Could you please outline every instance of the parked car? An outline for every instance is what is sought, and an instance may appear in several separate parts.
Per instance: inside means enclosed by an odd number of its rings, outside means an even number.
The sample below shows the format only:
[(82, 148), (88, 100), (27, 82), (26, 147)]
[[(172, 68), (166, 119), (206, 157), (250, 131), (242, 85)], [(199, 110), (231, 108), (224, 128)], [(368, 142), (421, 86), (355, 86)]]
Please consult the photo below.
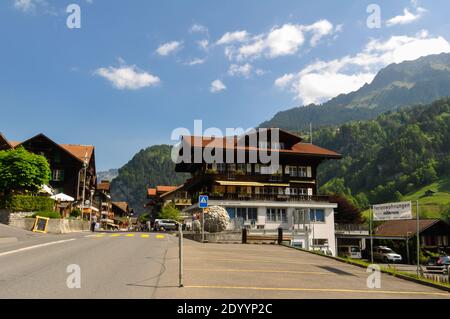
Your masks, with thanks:
[(373, 256), (374, 260), (381, 261), (387, 263), (397, 263), (395, 262), (401, 263), (402, 259), (401, 255), (397, 254), (393, 250), (386, 246), (376, 246), (378, 247), (374, 247), (373, 254)]
[(179, 224), (178, 222), (174, 220), (164, 219), (156, 219), (155, 222), (154, 229), (157, 231), (165, 231), (178, 230)]
[(348, 245), (346, 246), (339, 246), (338, 251), (338, 255), (341, 257), (346, 257), (354, 259), (361, 259), (362, 257), (362, 255), (361, 250), (359, 246), (352, 245)]
[(448, 274), (450, 267), (450, 256), (446, 255), (448, 256), (441, 256), (430, 261), (428, 265), (426, 267), (427, 272), (434, 273), (440, 273), (445, 275)]

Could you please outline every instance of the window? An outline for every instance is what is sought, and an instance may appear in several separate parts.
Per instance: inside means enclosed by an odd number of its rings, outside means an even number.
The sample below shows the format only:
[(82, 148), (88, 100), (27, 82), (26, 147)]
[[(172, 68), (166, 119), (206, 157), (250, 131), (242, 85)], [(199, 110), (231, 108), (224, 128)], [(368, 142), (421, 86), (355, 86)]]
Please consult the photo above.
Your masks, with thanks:
[(297, 176), (297, 167), (295, 166), (290, 166), (289, 168), (289, 172), (290, 176), (295, 177)]
[(270, 222), (283, 222), (283, 223), (287, 222), (287, 216), (286, 209), (270, 208), (269, 207), (266, 211), (266, 220)]
[(247, 173), (251, 174), (252, 172), (252, 164), (248, 164), (247, 163), (246, 168)]
[(60, 169), (54, 169), (52, 173), (52, 181), (63, 181), (64, 179), (64, 170)]
[(306, 167), (300, 166), (302, 167), (298, 167), (298, 177), (307, 177), (307, 167)]
[(328, 246), (328, 239), (323, 239), (317, 238), (313, 240), (313, 245), (316, 246)]
[(230, 219), (234, 219), (236, 218), (236, 214), (235, 209), (234, 207), (227, 207), (226, 210), (230, 218)]
[(246, 164), (237, 164), (237, 170), (242, 172), (246, 172)]
[(255, 164), (254, 171), (256, 173), (260, 173), (261, 171), (261, 165), (259, 164)]
[(256, 221), (257, 219), (257, 208), (236, 208), (236, 217), (245, 221)]
[(313, 222), (325, 222), (325, 213), (323, 209), (311, 209), (310, 212), (310, 221)]

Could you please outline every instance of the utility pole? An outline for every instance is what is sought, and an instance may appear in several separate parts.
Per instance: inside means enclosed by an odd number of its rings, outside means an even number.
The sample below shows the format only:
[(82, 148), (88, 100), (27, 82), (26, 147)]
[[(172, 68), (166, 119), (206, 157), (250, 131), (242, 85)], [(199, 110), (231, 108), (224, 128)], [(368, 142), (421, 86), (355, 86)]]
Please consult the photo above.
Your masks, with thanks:
[(83, 216), (85, 204), (85, 197), (86, 181), (87, 163), (87, 152), (86, 152), (84, 157), (83, 164), (84, 173), (83, 180), (82, 198), (82, 216)]
[(416, 204), (416, 220), (417, 232), (416, 236), (417, 248), (417, 275), (418, 279), (420, 275), (420, 244), (419, 227), (420, 229), (419, 221), (420, 217), (419, 206), (419, 202), (417, 199)]

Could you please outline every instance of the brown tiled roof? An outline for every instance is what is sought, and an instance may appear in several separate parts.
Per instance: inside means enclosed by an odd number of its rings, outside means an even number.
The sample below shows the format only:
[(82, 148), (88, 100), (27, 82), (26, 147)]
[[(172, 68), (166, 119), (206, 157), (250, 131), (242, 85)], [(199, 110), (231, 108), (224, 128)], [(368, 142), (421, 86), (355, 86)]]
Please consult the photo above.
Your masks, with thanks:
[(148, 196), (156, 196), (156, 188), (148, 188), (147, 193)]
[(125, 212), (128, 212), (128, 203), (126, 202), (112, 202), (112, 206), (113, 205), (119, 208)]
[[(212, 137), (190, 136), (183, 136), (183, 140), (187, 142), (190, 145), (196, 147), (220, 148), (229, 149), (231, 148), (236, 150), (243, 149), (250, 151), (256, 151), (260, 149), (256, 147), (243, 147), (237, 146), (237, 138), (235, 137), (228, 138), (224, 137)], [(272, 149), (269, 151), (284, 153), (288, 154), (289, 153), (293, 154), (316, 155), (337, 158), (342, 158), (341, 154), (331, 150), (329, 150), (313, 144), (300, 142), (295, 144), (289, 149)]]
[(164, 193), (160, 195), (160, 197), (164, 197), (174, 192), (183, 188), (184, 184), (179, 186), (178, 186), (171, 190)]
[[(417, 231), (416, 220), (395, 220), (391, 221), (387, 221), (382, 224), (376, 228), (375, 227), (374, 233), (376, 236), (397, 237), (406, 237), (406, 236), (410, 237), (415, 235)], [(439, 219), (424, 219), (419, 221), (419, 232), (421, 232), (438, 222), (439, 222)]]
[(178, 188), (178, 186), (168, 186), (158, 185), (156, 188), (157, 193), (164, 193), (172, 191)]
[(60, 146), (77, 158), (82, 161), (84, 161), (86, 156), (87, 156), (87, 160), (88, 162), (91, 158), (94, 150), (94, 146), (90, 145), (85, 145), (65, 144), (59, 144)]
[(110, 182), (108, 181), (102, 181), (101, 183), (97, 184), (97, 190), (102, 190), (109, 191), (110, 189)]

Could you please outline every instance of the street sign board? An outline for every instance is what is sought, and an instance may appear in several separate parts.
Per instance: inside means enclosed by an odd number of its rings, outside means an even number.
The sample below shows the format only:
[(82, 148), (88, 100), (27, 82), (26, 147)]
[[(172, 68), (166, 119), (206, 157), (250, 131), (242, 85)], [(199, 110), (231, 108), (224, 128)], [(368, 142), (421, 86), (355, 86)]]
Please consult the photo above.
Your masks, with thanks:
[(199, 198), (199, 208), (207, 208), (208, 206), (208, 196), (206, 195), (200, 195)]
[(373, 221), (396, 220), (401, 220), (412, 219), (412, 206), (410, 201), (406, 202), (389, 203), (377, 205), (373, 205)]

